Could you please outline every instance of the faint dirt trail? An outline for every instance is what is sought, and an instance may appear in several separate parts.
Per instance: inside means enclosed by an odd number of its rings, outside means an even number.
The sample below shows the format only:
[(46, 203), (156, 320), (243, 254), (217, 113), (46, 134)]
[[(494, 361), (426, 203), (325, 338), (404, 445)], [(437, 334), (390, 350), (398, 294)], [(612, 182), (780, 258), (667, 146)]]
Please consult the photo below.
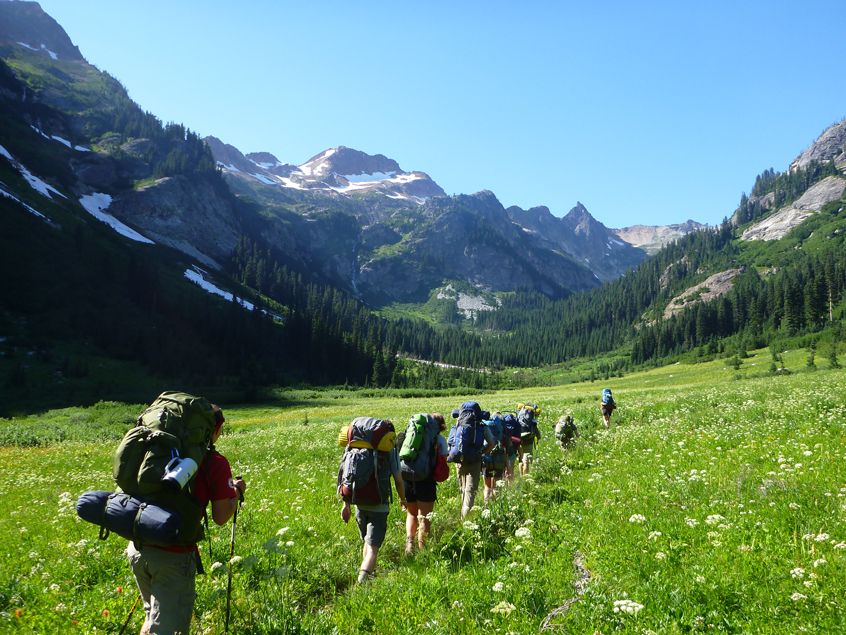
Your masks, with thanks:
[(549, 623), (555, 618), (564, 615), (576, 601), (577, 602), (584, 593), (591, 578), (591, 574), (584, 564), (583, 559), (583, 555), (577, 550), (574, 556), (573, 564), (578, 576), (574, 584), (576, 595), (568, 599), (559, 607), (549, 613), (540, 625), (540, 632), (549, 631), (561, 625)]

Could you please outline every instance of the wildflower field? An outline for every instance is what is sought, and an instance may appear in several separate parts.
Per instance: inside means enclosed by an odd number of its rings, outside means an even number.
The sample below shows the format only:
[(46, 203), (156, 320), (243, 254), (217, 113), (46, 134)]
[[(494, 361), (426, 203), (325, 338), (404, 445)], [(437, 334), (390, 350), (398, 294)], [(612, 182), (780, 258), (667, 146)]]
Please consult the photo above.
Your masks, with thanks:
[[(417, 411), (450, 413), (464, 398), (403, 399), (367, 398), (345, 391), (301, 392), (279, 406), (225, 407), (227, 422), (219, 448), (248, 482), (247, 500), (238, 515), (231, 604), (233, 633), (635, 633), (846, 633), (846, 395), (846, 371), (832, 370), (744, 377), (715, 363), (677, 366), (605, 382), (472, 396), (487, 410), (513, 411), (521, 400), (540, 404), (543, 436), (531, 474), (508, 483), (490, 505), (479, 505), (462, 524), (455, 476), (440, 486), (433, 524), (435, 535), (424, 552), (404, 557), (404, 515), (395, 502), (374, 580), (355, 585), (362, 547), (355, 526), (342, 524), (335, 496), (339, 428), (359, 414), (392, 419), (400, 427)], [(101, 542), (94, 526), (76, 519), (74, 504), (82, 491), (112, 488), (111, 461), (118, 440), (144, 406), (104, 403), (88, 409), (76, 408), (0, 423), (0, 439), (24, 435), (29, 445), (0, 447), (0, 633), (119, 632), (138, 594), (122, 553), (127, 543), (114, 535)], [(201, 545), (207, 575), (198, 577), (193, 633), (223, 633), (231, 525), (211, 530), (211, 541)], [(577, 447), (564, 453), (553, 444), (552, 426), (560, 414), (573, 414), (583, 435)], [(610, 432), (602, 429), (598, 397), (604, 386), (612, 387), (618, 404)], [(126, 632), (137, 632), (143, 617), (137, 609)]]

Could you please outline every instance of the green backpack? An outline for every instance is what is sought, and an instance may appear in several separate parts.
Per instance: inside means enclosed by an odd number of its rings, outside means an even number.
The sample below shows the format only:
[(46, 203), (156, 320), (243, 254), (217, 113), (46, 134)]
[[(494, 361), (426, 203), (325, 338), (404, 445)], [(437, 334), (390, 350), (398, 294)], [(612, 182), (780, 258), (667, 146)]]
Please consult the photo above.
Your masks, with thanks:
[(113, 475), (118, 487), (125, 493), (176, 512), (183, 520), (180, 544), (190, 545), (203, 540), (204, 534), (201, 522), (204, 512), (199, 500), (192, 495), (196, 473), (182, 490), (170, 491), (164, 487), (162, 479), (172, 459), (190, 458), (200, 467), (212, 446), (212, 436), (215, 424), (215, 416), (212, 404), (205, 399), (179, 392), (164, 392), (139, 416), (136, 426), (126, 433), (114, 456)]

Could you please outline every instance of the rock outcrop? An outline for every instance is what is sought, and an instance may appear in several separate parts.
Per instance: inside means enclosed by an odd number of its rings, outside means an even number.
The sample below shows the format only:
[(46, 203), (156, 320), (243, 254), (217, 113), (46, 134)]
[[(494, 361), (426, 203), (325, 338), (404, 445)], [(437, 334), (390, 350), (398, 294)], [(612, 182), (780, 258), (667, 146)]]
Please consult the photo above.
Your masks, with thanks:
[(732, 281), (734, 277), (743, 272), (745, 268), (739, 268), (721, 272), (708, 277), (704, 282), (688, 288), (683, 293), (672, 299), (666, 308), (663, 315), (664, 319), (668, 319), (673, 315), (679, 313), (688, 307), (699, 302), (707, 302), (726, 294), (730, 291), (733, 285)]
[(183, 176), (158, 179), (155, 184), (121, 193), (111, 204), (108, 211), (120, 220), (140, 229), (142, 233), (157, 243), (170, 246), (196, 258), (208, 266), (219, 268), (218, 261), (228, 257), (242, 234), (240, 223), (229, 203), (217, 196), (211, 186), (202, 181), (192, 181)]
[(827, 203), (840, 198), (846, 187), (846, 180), (840, 177), (830, 176), (809, 188), (800, 198), (791, 204), (782, 208), (770, 216), (754, 224), (743, 232), (741, 240), (776, 240), (780, 239)]
[(652, 255), (669, 243), (697, 230), (709, 227), (693, 220), (689, 220), (684, 223), (660, 226), (635, 225), (620, 229), (609, 229), (621, 239), (636, 247), (643, 249), (647, 254)]
[(798, 156), (790, 165), (789, 172), (797, 169), (806, 167), (811, 161), (826, 162), (834, 160), (836, 165), (842, 169), (846, 169), (846, 119), (827, 128), (819, 138)]

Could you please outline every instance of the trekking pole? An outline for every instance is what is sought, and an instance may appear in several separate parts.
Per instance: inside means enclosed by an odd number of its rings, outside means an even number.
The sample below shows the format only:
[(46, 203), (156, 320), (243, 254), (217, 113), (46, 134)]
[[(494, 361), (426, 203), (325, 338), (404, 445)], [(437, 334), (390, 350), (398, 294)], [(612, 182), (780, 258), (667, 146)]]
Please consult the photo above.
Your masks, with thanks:
[[(225, 633), (228, 634), (229, 632), (228, 628), (229, 624), (231, 599), (232, 577), (232, 560), (234, 556), (235, 540), (235, 535), (238, 512), (240, 508), (243, 498), (239, 489), (239, 500), (233, 518), (230, 547), (229, 568), (227, 595), (227, 602), (225, 618)], [(236, 479), (240, 479), (240, 476), (236, 476)], [(240, 469), (240, 461), (239, 463), (239, 471)]]
[(140, 592), (137, 598), (136, 598), (134, 603), (121, 630), (120, 629), (119, 635), (123, 635), (128, 625), (141, 597)]

